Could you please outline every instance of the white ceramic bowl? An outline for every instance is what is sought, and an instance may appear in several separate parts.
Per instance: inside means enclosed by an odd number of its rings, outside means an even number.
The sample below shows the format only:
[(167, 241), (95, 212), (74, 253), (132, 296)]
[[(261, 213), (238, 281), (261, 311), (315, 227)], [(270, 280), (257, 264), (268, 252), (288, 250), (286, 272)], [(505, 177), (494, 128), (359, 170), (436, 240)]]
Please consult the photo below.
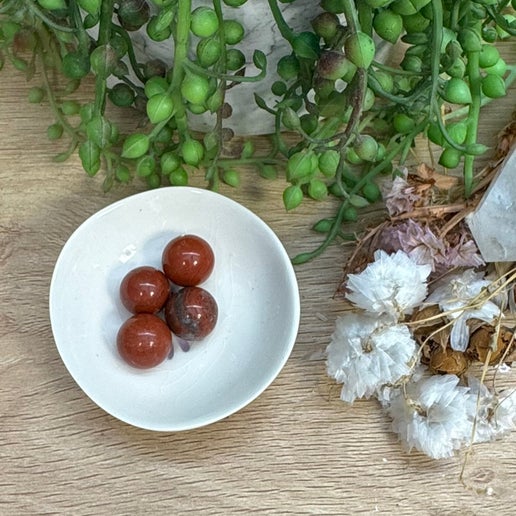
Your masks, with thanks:
[[(50, 289), (50, 317), (56, 345), (65, 364), (75, 381), (96, 404), (115, 417), (135, 426), (158, 431), (177, 431), (195, 428), (215, 422), (241, 409), (264, 391), (280, 372), (291, 352), (297, 335), (300, 312), (298, 288), (295, 275), (286, 251), (273, 231), (252, 212), (226, 197), (207, 190), (185, 187), (172, 187), (144, 192), (119, 201), (94, 214), (77, 229), (64, 246), (55, 266)], [(129, 270), (144, 264), (160, 268), (162, 250), (172, 238), (186, 233), (199, 235), (210, 243), (215, 255), (215, 267), (211, 276), (202, 286), (212, 293), (218, 303), (219, 317), (216, 328), (205, 340), (194, 344), (188, 352), (181, 351), (176, 340), (174, 357), (153, 369), (139, 370), (127, 365), (117, 353), (116, 335), (120, 326), (130, 315), (119, 300), (119, 284)]]

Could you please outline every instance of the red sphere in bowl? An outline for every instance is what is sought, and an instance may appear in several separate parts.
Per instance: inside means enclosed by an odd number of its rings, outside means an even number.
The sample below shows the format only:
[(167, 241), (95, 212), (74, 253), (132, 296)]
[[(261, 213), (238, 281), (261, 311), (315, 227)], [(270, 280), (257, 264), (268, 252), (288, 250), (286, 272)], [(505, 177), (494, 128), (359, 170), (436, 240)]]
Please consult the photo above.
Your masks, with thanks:
[(171, 295), (165, 307), (165, 317), (168, 325), (174, 334), (183, 339), (189, 341), (200, 341), (212, 332), (216, 324), (218, 317), (218, 307), (216, 302), (212, 295), (202, 287), (186, 287)]
[(160, 271), (152, 267), (147, 266), (143, 266), (132, 270), (125, 276), (120, 285), (120, 298), (125, 307), (132, 313), (154, 313), (159, 311), (164, 305), (168, 298), (170, 288), (169, 283), (165, 275)]
[(181, 286), (194, 286), (203, 283), (210, 275), (214, 267), (214, 254), (210, 245), (203, 239), (195, 235), (186, 235), (176, 238), (169, 242), (165, 248), (162, 257), (163, 269), (167, 277), (175, 284)]
[(155, 367), (164, 361), (170, 353), (172, 346), (172, 336), (170, 330), (165, 322), (155, 315), (151, 314), (141, 313), (133, 316), (123, 323), (117, 335), (117, 345), (118, 351), (121, 356), (127, 363), (136, 368), (145, 369)]

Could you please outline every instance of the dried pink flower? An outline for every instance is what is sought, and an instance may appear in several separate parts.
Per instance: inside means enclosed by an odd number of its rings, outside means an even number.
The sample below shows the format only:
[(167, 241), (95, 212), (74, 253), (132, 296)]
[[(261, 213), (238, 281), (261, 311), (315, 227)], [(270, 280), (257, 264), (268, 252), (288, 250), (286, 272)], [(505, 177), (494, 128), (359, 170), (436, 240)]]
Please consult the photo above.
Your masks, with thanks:
[(405, 173), (404, 177), (396, 176), (391, 183), (386, 184), (382, 189), (382, 195), (387, 209), (390, 216), (398, 215), (402, 213), (409, 212), (413, 210), (416, 203), (421, 200), (421, 196), (416, 193), (416, 188), (410, 185), (406, 178), (408, 173), (405, 168)]
[(417, 263), (421, 265), (426, 264), (431, 265), (433, 272), (456, 267), (478, 267), (484, 263), (473, 240), (466, 234), (462, 234), (456, 243), (451, 242), (447, 239), (443, 239), (437, 236), (428, 225), (419, 222), (412, 219), (408, 219), (385, 229), (380, 236), (379, 247), (389, 252), (401, 250), (407, 254)]
[(461, 234), (459, 242), (455, 245), (450, 245), (447, 249), (445, 256), (445, 260), (442, 265), (449, 268), (454, 267), (478, 267), (485, 264), (473, 239), (464, 234)]
[(421, 265), (426, 264), (431, 265), (434, 271), (436, 264), (444, 259), (445, 251), (445, 243), (433, 233), (431, 229), (426, 225), (422, 225), (411, 218), (394, 226), (388, 228), (382, 233), (380, 247), (389, 251), (402, 250), (412, 258), (416, 263)]

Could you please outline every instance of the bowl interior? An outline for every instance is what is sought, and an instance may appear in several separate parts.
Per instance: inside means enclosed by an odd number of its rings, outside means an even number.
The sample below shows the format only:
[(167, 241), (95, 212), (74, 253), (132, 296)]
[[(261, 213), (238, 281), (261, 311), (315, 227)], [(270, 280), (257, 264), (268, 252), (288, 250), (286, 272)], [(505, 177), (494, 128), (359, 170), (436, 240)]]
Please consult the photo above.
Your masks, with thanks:
[[(78, 384), (93, 401), (112, 415), (133, 425), (155, 430), (181, 430), (202, 426), (234, 413), (258, 396), (278, 374), (291, 352), (297, 333), (299, 321), (299, 297), (295, 275), (285, 250), (272, 230), (253, 213), (228, 198), (206, 190), (174, 187), (145, 192), (120, 201), (95, 214), (78, 228), (65, 245), (56, 264), (50, 291), (50, 316), (56, 344), (66, 366)], [(119, 284), (128, 271), (137, 266), (150, 265), (161, 269), (161, 251), (171, 239), (186, 233), (197, 234), (209, 242), (215, 254), (215, 266), (212, 275), (202, 286), (213, 294), (219, 306), (219, 319), (215, 330), (203, 341), (196, 343), (185, 353), (175, 341), (173, 358), (150, 370), (137, 370), (127, 365), (118, 355), (115, 342), (118, 328), (130, 315), (120, 302), (118, 295)]]

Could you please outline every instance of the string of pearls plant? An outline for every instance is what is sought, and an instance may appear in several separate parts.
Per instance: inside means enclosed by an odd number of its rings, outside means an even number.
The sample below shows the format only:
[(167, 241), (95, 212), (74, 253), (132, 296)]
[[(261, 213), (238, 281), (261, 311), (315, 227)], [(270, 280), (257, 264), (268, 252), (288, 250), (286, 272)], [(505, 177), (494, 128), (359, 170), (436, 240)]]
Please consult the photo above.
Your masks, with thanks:
[[(198, 5), (190, 0), (1, 0), (0, 5), (0, 63), (7, 59), (30, 80), (39, 69), (42, 83), (30, 89), (29, 102), (48, 101), (55, 117), (48, 129), (48, 139), (69, 138), (69, 148), (55, 157), (62, 162), (77, 150), (87, 175), (104, 174), (104, 190), (139, 177), (150, 187), (188, 184), (192, 169), (204, 169), (207, 186), (216, 189), (220, 181), (239, 187), (238, 166), (253, 165), (263, 177), (274, 178), (284, 169), (287, 185), (282, 195), (286, 210), (293, 210), (306, 198), (321, 202), (331, 195), (341, 200), (334, 217), (319, 221), (313, 228), (325, 236), (317, 250), (294, 257), (294, 263), (303, 263), (321, 254), (331, 242), (342, 236), (342, 224), (358, 219), (358, 211), (382, 196), (374, 178), (404, 163), (417, 136), (424, 135), (441, 147), (440, 164), (449, 169), (463, 167), (465, 197), (470, 196), (475, 180), (474, 158), (487, 150), (477, 139), (480, 106), (506, 94), (507, 86), (514, 80), (516, 68), (501, 57), (496, 42), (515, 36), (514, 0), (322, 0), (308, 31), (295, 32), (282, 15), (297, 0), (264, 0), (289, 50), (272, 70), (263, 51), (245, 47), (246, 27), (232, 17), (236, 10), (251, 7), (245, 0), (215, 0)], [(257, 156), (251, 141), (244, 142), (237, 157), (226, 154), (227, 142), (235, 136), (226, 123), (232, 112), (225, 95), (232, 87), (250, 88), (265, 77), (272, 77), (273, 103), (255, 94), (256, 105), (270, 114), (275, 126), (270, 153)], [(172, 66), (151, 57), (141, 63), (136, 55), (131, 34), (144, 30), (149, 39), (169, 45)], [(116, 122), (106, 115), (107, 101), (125, 109), (139, 109), (149, 120), (141, 131), (123, 135)], [(402, 62), (392, 67), (377, 60), (377, 41), (403, 46)], [(90, 73), (95, 77), (94, 96), (82, 105), (69, 97)], [(213, 127), (200, 138), (195, 136), (190, 120), (207, 111), (214, 114)], [(56, 90), (49, 78), (51, 70), (58, 70), (67, 80)], [(296, 142), (284, 138), (284, 130), (298, 134)], [(257, 73), (249, 74), (247, 63), (252, 62)]]

